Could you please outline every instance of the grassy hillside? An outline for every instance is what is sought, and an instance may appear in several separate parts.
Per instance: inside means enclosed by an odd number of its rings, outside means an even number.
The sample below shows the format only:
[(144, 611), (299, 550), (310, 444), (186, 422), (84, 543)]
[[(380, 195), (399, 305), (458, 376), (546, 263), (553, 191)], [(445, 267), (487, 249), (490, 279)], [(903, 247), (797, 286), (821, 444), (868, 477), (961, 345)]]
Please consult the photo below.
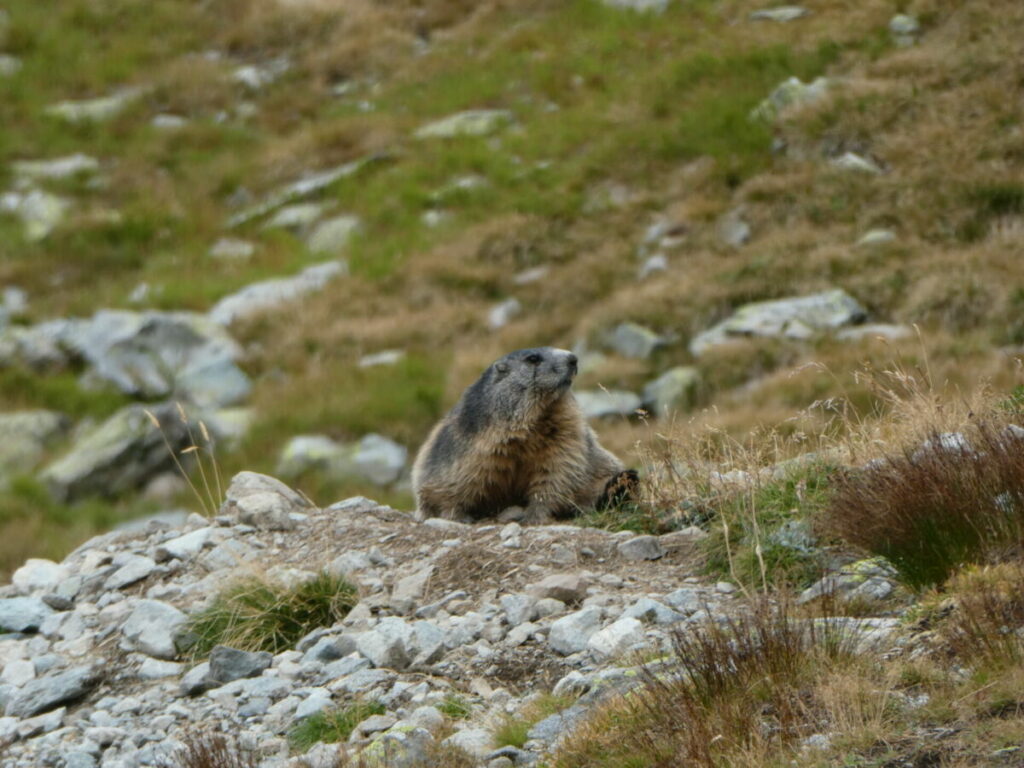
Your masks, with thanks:
[[(1018, 347), (1024, 340), (1024, 278), (1016, 263), (1024, 206), (1019, 27), (1024, 9), (1010, 0), (808, 2), (809, 15), (787, 24), (749, 19), (762, 3), (745, 0), (676, 0), (663, 15), (631, 13), (590, 0), (396, 3), (246, 0), (212, 3), (62, 0), (55, 5), (9, 0), (2, 50), (22, 60), (0, 98), (0, 190), (15, 183), (11, 162), (83, 153), (99, 160), (100, 171), (40, 184), (73, 202), (68, 218), (43, 240), (28, 240), (16, 218), (0, 215), (0, 285), (24, 288), (30, 301), (25, 323), (112, 307), (208, 310), (219, 298), (258, 279), (289, 274), (321, 259), (299, 234), (254, 220), (230, 227), (231, 217), (305, 174), (370, 156), (376, 159), (310, 198), (362, 222), (345, 253), (352, 273), (290, 311), (234, 325), (254, 387), (255, 426), (237, 449), (218, 456), (223, 470), (273, 470), (280, 447), (292, 435), (315, 432), (350, 440), (374, 430), (415, 448), (430, 425), (489, 361), (512, 348), (538, 344), (599, 346), (603, 332), (623, 320), (635, 321), (676, 340), (640, 362), (614, 356), (584, 375), (580, 386), (633, 389), (675, 364), (695, 364), (702, 375), (696, 404), (675, 423), (685, 433), (705, 423), (739, 438), (764, 425), (790, 436), (832, 430), (836, 414), (874, 419), (886, 402), (862, 370), (901, 363), (926, 370), (935, 388), (970, 392), (985, 380), (1006, 391), (1016, 380)], [(880, 322), (915, 324), (920, 332), (902, 341), (744, 341), (692, 359), (686, 341), (746, 302), (836, 288), (846, 289)], [(154, 506), (134, 499), (62, 509), (26, 478), (0, 499), (8, 562), (32, 550), (53, 555), (90, 530)], [(0, 370), (3, 408), (56, 407), (80, 422), (106, 416), (126, 401), (114, 392), (81, 390), (74, 371), (33, 371), (14, 366)], [(479, 138), (417, 139), (417, 128), (461, 109), (508, 109), (509, 124)], [(606, 443), (635, 462), (664, 448), (665, 423), (622, 419), (597, 425)], [(831, 81), (826, 97), (769, 121), (749, 114), (780, 82), (792, 76)], [(69, 123), (47, 112), (55, 102), (107, 95), (136, 88), (123, 110), (104, 122)], [(319, 503), (359, 491), (408, 506), (409, 495), (308, 477), (300, 485)], [(638, 280), (650, 226), (660, 222), (673, 235), (664, 247), (668, 270)], [(738, 209), (751, 228), (750, 242), (733, 248), (719, 238), (721, 216)], [(899, 47), (887, 26), (896, 12), (912, 13), (922, 24), (917, 45)], [(498, 332), (487, 328), (487, 310), (510, 296), (521, 301), (523, 312)], [(209, 249), (222, 237), (243, 238), (256, 246), (249, 259), (214, 259)], [(390, 349), (408, 353), (397, 367), (358, 368), (359, 356)], [(846, 172), (831, 162), (849, 151), (871, 160), (882, 173)], [(253, 88), (237, 78), (240, 66), (261, 66), (268, 82)], [(885, 245), (856, 246), (863, 234), (882, 227), (897, 235)], [(515, 276), (536, 266), (548, 268), (541, 280), (520, 285)]]

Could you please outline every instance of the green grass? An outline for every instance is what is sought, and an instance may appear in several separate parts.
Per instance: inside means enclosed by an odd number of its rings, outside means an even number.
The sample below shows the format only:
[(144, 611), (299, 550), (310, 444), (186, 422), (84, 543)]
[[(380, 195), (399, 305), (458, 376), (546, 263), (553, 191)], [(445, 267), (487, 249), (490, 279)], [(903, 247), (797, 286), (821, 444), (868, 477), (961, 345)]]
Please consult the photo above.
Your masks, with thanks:
[(822, 552), (813, 541), (805, 541), (811, 534), (811, 524), (828, 502), (830, 467), (818, 465), (793, 469), (787, 478), (761, 483), (750, 490), (723, 494), (709, 501), (709, 506), (716, 511), (709, 527), (709, 536), (700, 543), (707, 558), (705, 568), (708, 575), (736, 578), (740, 583), (753, 589), (770, 588), (783, 585), (799, 588), (808, 586), (822, 575), (824, 564)]
[(347, 740), (356, 726), (367, 717), (383, 714), (386, 710), (383, 704), (376, 702), (365, 702), (359, 701), (343, 708), (322, 710), (298, 722), (288, 733), (288, 741), (294, 753), (304, 753), (317, 743), (335, 743)]
[(457, 720), (469, 718), (472, 713), (472, 707), (469, 701), (464, 697), (458, 694), (448, 694), (437, 706), (438, 710), (447, 717)]
[(529, 730), (537, 723), (545, 718), (558, 713), (572, 705), (575, 700), (572, 696), (556, 696), (551, 693), (543, 693), (528, 704), (516, 715), (507, 715), (494, 733), (494, 743), (496, 747), (512, 746), (520, 748), (527, 742)]
[(0, 367), (0, 399), (8, 409), (14, 410), (39, 408), (61, 412), (73, 418), (93, 417), (99, 419), (105, 418), (132, 402), (130, 398), (118, 392), (112, 387), (101, 386), (86, 388), (80, 386), (78, 373), (71, 371), (48, 373), (37, 373), (21, 366)]
[(242, 650), (278, 652), (290, 648), (302, 637), (318, 627), (328, 627), (341, 620), (359, 599), (355, 587), (341, 577), (322, 572), (313, 579), (291, 587), (282, 586), (256, 577), (243, 580), (219, 594), (208, 607), (190, 618), (189, 633), (195, 639), (189, 651), (194, 658), (204, 657), (215, 646), (221, 644)]

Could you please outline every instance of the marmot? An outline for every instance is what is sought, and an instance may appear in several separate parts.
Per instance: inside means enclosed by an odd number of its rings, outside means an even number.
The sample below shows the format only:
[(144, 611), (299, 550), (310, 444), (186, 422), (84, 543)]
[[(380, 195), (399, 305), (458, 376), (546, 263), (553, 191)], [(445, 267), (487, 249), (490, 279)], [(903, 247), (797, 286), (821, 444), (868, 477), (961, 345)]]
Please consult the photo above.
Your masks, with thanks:
[(577, 372), (577, 356), (565, 350), (546, 347), (514, 351), (495, 362), (467, 389), (452, 410), (435, 426), (417, 455), (412, 476), (419, 518), (438, 517), (467, 521), (496, 516), (512, 506), (525, 509), (522, 520), (531, 524), (571, 517), (584, 510), (609, 506), (636, 492), (637, 472), (624, 469), (622, 462), (600, 445), (569, 389)]

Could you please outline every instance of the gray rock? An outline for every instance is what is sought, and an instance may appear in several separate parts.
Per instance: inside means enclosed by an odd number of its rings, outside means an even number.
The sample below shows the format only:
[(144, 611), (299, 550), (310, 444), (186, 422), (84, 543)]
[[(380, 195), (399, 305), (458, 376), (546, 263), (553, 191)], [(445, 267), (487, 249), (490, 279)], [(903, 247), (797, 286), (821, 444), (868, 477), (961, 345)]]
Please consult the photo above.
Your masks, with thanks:
[(6, 715), (14, 717), (25, 718), (54, 709), (62, 704), (74, 702), (89, 693), (102, 679), (101, 668), (90, 665), (83, 665), (43, 676), (27, 683), (8, 701), (5, 711)]
[(575, 392), (576, 399), (585, 417), (589, 419), (613, 416), (631, 416), (642, 404), (641, 398), (632, 392), (617, 390), (584, 390)]
[(175, 677), (181, 674), (182, 665), (174, 662), (164, 661), (148, 657), (143, 660), (138, 669), (137, 673), (139, 678), (143, 680), (156, 680), (171, 677)]
[(67, 429), (69, 422), (68, 418), (62, 414), (45, 410), (29, 410), (0, 414), (0, 484), (3, 477), (31, 470), (43, 459), (49, 446)]
[(597, 608), (586, 608), (558, 619), (551, 624), (548, 640), (549, 647), (563, 655), (568, 655), (585, 650), (590, 637), (601, 629), (601, 610)]
[(475, 760), (484, 760), (493, 749), (493, 737), (489, 731), (479, 728), (467, 728), (458, 731), (443, 741), (443, 745), (454, 747), (464, 752)]
[(908, 47), (915, 44), (920, 34), (920, 23), (915, 17), (905, 14), (896, 14), (889, 22), (889, 30), (892, 37), (897, 46), (902, 47)]
[(562, 601), (552, 598), (543, 598), (538, 600), (535, 607), (536, 615), (535, 619), (541, 619), (560, 614), (565, 612), (567, 605)]
[(343, 179), (354, 175), (370, 163), (383, 159), (384, 155), (379, 154), (362, 158), (321, 171), (313, 172), (277, 190), (261, 202), (234, 215), (228, 221), (228, 227), (235, 227), (261, 217), (288, 203), (318, 192)]
[(860, 341), (866, 339), (897, 340), (914, 337), (915, 331), (911, 326), (876, 323), (867, 323), (862, 325), (843, 329), (836, 333), (836, 339), (843, 341)]
[(492, 330), (497, 330), (504, 327), (522, 312), (522, 305), (516, 298), (510, 298), (492, 307), (488, 313), (488, 327)]
[(206, 526), (169, 540), (158, 546), (155, 553), (158, 561), (162, 562), (173, 559), (187, 560), (198, 555), (201, 550), (212, 543), (216, 537), (216, 529)]
[(11, 164), (12, 171), (18, 176), (34, 180), (57, 180), (79, 175), (92, 174), (99, 170), (99, 163), (95, 158), (79, 153), (71, 155), (47, 160), (17, 161)]
[(367, 368), (381, 366), (389, 366), (394, 365), (402, 361), (406, 356), (405, 350), (384, 350), (380, 352), (366, 355), (359, 358), (357, 365), (361, 368)]
[(660, 418), (668, 418), (675, 412), (683, 412), (689, 410), (696, 402), (700, 376), (696, 368), (688, 366), (679, 366), (670, 369), (644, 387), (642, 398), (643, 406)]
[(642, 535), (620, 542), (617, 546), (617, 550), (620, 556), (627, 560), (635, 561), (642, 560), (655, 560), (664, 556), (665, 551), (658, 537), (650, 535)]
[(96, 759), (93, 755), (85, 751), (73, 750), (65, 754), (63, 768), (96, 768), (97, 764)]
[(356, 651), (357, 648), (355, 638), (349, 634), (335, 637), (331, 636), (323, 637), (305, 652), (303, 656), (303, 663), (314, 661), (326, 663), (341, 659)]
[(506, 619), (510, 626), (515, 627), (532, 620), (535, 615), (537, 598), (531, 595), (519, 593), (502, 595), (498, 600), (505, 613)]
[(356, 443), (340, 444), (323, 435), (309, 435), (293, 437), (284, 448), (279, 460), (277, 470), (284, 477), (294, 477), (311, 470), (320, 470), (337, 481), (354, 480), (365, 480), (381, 486), (389, 485), (397, 480), (406, 464), (408, 452), (405, 447), (381, 435), (369, 434)]
[(69, 569), (65, 566), (46, 559), (30, 558), (14, 572), (11, 581), (20, 593), (27, 594), (40, 591), (51, 592), (70, 576)]
[(185, 673), (180, 682), (179, 689), (182, 695), (191, 696), (201, 693), (209, 689), (213, 683), (209, 679), (209, 674), (210, 666), (209, 662), (202, 662)]
[(240, 522), (269, 530), (292, 530), (296, 525), (290, 514), (294, 512), (306, 512), (309, 508), (309, 503), (297, 493), (276, 479), (266, 475), (245, 471), (234, 476), (228, 489), (225, 502), (221, 509), (221, 514), (237, 514)]
[(419, 139), (442, 138), (453, 138), (467, 136), (484, 136), (495, 132), (512, 121), (512, 113), (506, 110), (479, 109), (463, 111), (425, 125), (418, 129), (413, 136)]
[(33, 632), (38, 631), (43, 622), (55, 612), (42, 599), (31, 597), (13, 597), (15, 598), (0, 599), (0, 630), (11, 632)]
[(566, 736), (587, 714), (587, 708), (578, 704), (543, 719), (530, 728), (528, 732), (528, 739), (542, 742), (546, 744), (551, 744)]
[(670, 0), (601, 0), (604, 4), (614, 8), (624, 9), (642, 13), (663, 14), (667, 9)]
[(142, 90), (133, 88), (126, 88), (107, 96), (82, 100), (65, 100), (47, 107), (45, 111), (48, 115), (59, 118), (71, 123), (103, 122), (112, 119), (130, 104), (142, 95)]
[(321, 688), (315, 688), (310, 693), (297, 707), (294, 715), (296, 720), (301, 720), (316, 714), (333, 706), (333, 702), (331, 694), (327, 689)]
[(232, 80), (245, 86), (251, 90), (257, 91), (273, 83), (288, 71), (291, 67), (291, 62), (287, 57), (281, 56), (256, 64), (249, 64), (236, 67), (231, 75)]
[(387, 730), (394, 726), (399, 720), (393, 715), (371, 715), (362, 721), (355, 727), (355, 731), (365, 735), (369, 735)]
[(221, 644), (212, 649), (209, 659), (209, 665), (208, 680), (216, 685), (220, 685), (241, 679), (253, 677), (260, 674), (271, 666), (274, 656), (268, 652), (251, 652), (235, 649)]
[(291, 303), (309, 294), (320, 291), (332, 280), (347, 273), (347, 265), (341, 261), (331, 261), (306, 268), (296, 276), (268, 280), (252, 284), (235, 293), (225, 297), (218, 301), (210, 311), (209, 316), (215, 323), (225, 325), (279, 308), (283, 305)]
[(605, 341), (607, 347), (623, 357), (639, 359), (649, 358), (654, 351), (665, 345), (665, 339), (655, 332), (636, 323), (628, 322), (622, 322), (607, 334)]
[(264, 225), (263, 229), (286, 229), (297, 233), (312, 227), (318, 221), (328, 207), (322, 203), (311, 202), (309, 203), (298, 203), (281, 207)]
[(853, 152), (847, 152), (842, 155), (832, 160), (830, 164), (834, 167), (844, 171), (873, 175), (877, 175), (883, 172), (882, 168), (872, 160)]
[(891, 230), (885, 229), (872, 229), (863, 235), (856, 243), (857, 248), (876, 248), (892, 244), (898, 240), (896, 233)]
[(29, 660), (12, 660), (3, 665), (2, 672), (0, 672), (0, 683), (11, 686), (15, 688), (20, 688), (36, 677), (36, 672), (34, 663)]
[(771, 94), (754, 109), (751, 114), (751, 118), (769, 121), (774, 121), (777, 117), (788, 109), (800, 107), (820, 101), (829, 91), (831, 84), (826, 78), (820, 77), (808, 84), (803, 83), (798, 77), (791, 77), (774, 89)]
[(618, 658), (643, 643), (644, 635), (641, 620), (626, 616), (619, 619), (607, 627), (596, 632), (590, 636), (587, 642), (587, 647), (597, 660), (604, 660)]
[[(653, 599), (644, 597), (639, 599), (622, 613), (622, 618), (634, 618), (646, 623), (661, 625), (668, 625), (680, 621), (684, 618), (683, 614)], [(696, 610), (698, 606), (694, 606), (692, 612)]]
[(0, 53), (0, 77), (12, 77), (18, 73), (22, 68), (22, 61), (17, 57), (7, 54)]
[(674, 609), (686, 615), (691, 615), (701, 608), (704, 602), (701, 597), (699, 592), (693, 589), (681, 588), (664, 596), (664, 600)]
[(351, 215), (341, 215), (333, 217), (321, 222), (315, 227), (307, 240), (307, 247), (315, 254), (337, 255), (344, 251), (360, 226), (360, 221), (358, 217)]
[(434, 743), (430, 732), (422, 728), (400, 731), (394, 729), (385, 733), (376, 739), (359, 754), (360, 764), (366, 768), (413, 768), (413, 766), (422, 765), (428, 760), (428, 752)]
[(70, 208), (70, 204), (66, 199), (42, 190), (30, 188), (23, 191), (3, 193), (0, 197), (0, 212), (6, 212), (17, 216), (22, 222), (24, 237), (31, 242), (41, 241), (54, 231), (64, 220)]
[(399, 614), (409, 613), (422, 597), (427, 584), (434, 573), (434, 566), (430, 565), (417, 572), (403, 578), (396, 583), (392, 591), (390, 602), (391, 608)]
[(176, 656), (175, 637), (187, 620), (186, 615), (169, 604), (156, 600), (138, 600), (121, 630), (128, 648), (159, 659), (172, 659)]
[(128, 554), (123, 558), (123, 562), (117, 570), (109, 576), (104, 584), (104, 589), (109, 590), (121, 589), (137, 582), (149, 576), (156, 567), (156, 563), (149, 557)]
[(809, 12), (806, 8), (799, 6), (790, 5), (786, 6), (779, 6), (774, 8), (758, 10), (750, 13), (749, 18), (753, 20), (771, 21), (785, 23), (799, 19), (807, 15)]
[(528, 593), (538, 599), (552, 598), (566, 604), (572, 604), (580, 602), (586, 597), (589, 584), (588, 580), (580, 573), (555, 573), (546, 577), (539, 582), (528, 587)]
[[(40, 477), (56, 499), (70, 501), (92, 494), (115, 496), (141, 486), (149, 478), (174, 468), (174, 461), (168, 450), (181, 451), (190, 441), (187, 424), (183, 423), (175, 407), (171, 403), (149, 407), (135, 405), (124, 408), (77, 441), (68, 453), (44, 469)], [(151, 415), (160, 423), (160, 430), (151, 422)]]
[(372, 663), (367, 659), (357, 654), (351, 654), (343, 658), (325, 665), (321, 674), (316, 683), (322, 685), (326, 684), (339, 678), (343, 678), (361, 671), (370, 669)]
[(208, 254), (211, 258), (229, 261), (245, 261), (251, 258), (255, 254), (256, 248), (254, 244), (247, 241), (234, 238), (221, 238), (215, 242), (208, 252)]
[(399, 670), (405, 669), (412, 661), (411, 645), (413, 644), (413, 630), (406, 621), (396, 617), (387, 617), (380, 620), (374, 629), (358, 636), (357, 645), (359, 652), (376, 666)]
[(720, 241), (725, 245), (732, 248), (738, 248), (746, 244), (751, 238), (751, 227), (743, 217), (742, 209), (734, 209), (720, 217), (717, 223), (717, 234)]
[(741, 307), (729, 318), (692, 339), (690, 345), (690, 352), (698, 357), (711, 348), (735, 338), (750, 337), (779, 337), (801, 339), (807, 338), (815, 333), (832, 330), (862, 322), (867, 316), (866, 310), (854, 299), (842, 290), (834, 290), (806, 296), (751, 303)]

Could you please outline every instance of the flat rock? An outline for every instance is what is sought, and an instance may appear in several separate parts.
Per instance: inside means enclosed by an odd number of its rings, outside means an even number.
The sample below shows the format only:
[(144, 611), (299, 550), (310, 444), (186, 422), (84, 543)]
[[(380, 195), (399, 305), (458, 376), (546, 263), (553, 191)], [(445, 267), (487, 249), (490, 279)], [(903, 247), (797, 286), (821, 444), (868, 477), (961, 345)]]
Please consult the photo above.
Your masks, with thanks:
[(0, 599), (0, 629), (10, 632), (33, 632), (38, 631), (43, 622), (55, 612), (41, 599), (33, 597), (15, 597), (13, 598)]
[(14, 572), (11, 581), (21, 594), (29, 594), (39, 591), (45, 591), (49, 592), (55, 590), (59, 584), (71, 575), (67, 567), (46, 559), (30, 558)]
[(17, 161), (11, 164), (11, 168), (16, 175), (35, 180), (52, 180), (63, 179), (78, 175), (90, 174), (99, 170), (99, 162), (94, 158), (77, 152), (77, 154), (46, 160), (31, 160)]
[(274, 656), (268, 652), (249, 652), (222, 645), (218, 645), (212, 649), (209, 659), (209, 668), (207, 679), (214, 684), (220, 685), (241, 679), (257, 676), (270, 667)]
[(582, 601), (586, 596), (589, 583), (585, 577), (577, 573), (555, 573), (528, 587), (528, 593), (539, 600), (547, 598), (551, 598), (560, 601), (565, 604), (574, 604)]
[(360, 227), (360, 219), (353, 215), (339, 215), (325, 220), (316, 225), (307, 240), (307, 246), (311, 252), (316, 254), (337, 255), (344, 251)]
[(668, 625), (680, 621), (684, 618), (683, 614), (653, 599), (645, 597), (639, 599), (621, 613), (623, 618), (633, 618), (649, 624)]
[(512, 113), (506, 110), (479, 109), (460, 112), (430, 123), (419, 128), (414, 135), (417, 139), (444, 138), (452, 138), (468, 136), (483, 136), (493, 133), (512, 121)]
[(90, 665), (83, 665), (55, 673), (51, 673), (26, 683), (7, 703), (5, 711), (8, 716), (26, 718), (55, 708), (62, 704), (73, 702), (83, 697), (99, 683), (102, 677), (100, 668)]
[(751, 12), (749, 16), (750, 20), (771, 21), (785, 23), (799, 19), (809, 14), (808, 10), (802, 6), (790, 5), (786, 5), (768, 9), (763, 9)]
[(587, 647), (598, 660), (604, 660), (618, 658), (642, 643), (644, 639), (643, 626), (640, 620), (632, 617), (624, 616), (607, 627), (596, 632), (590, 636), (587, 642)]
[(493, 736), (489, 731), (479, 728), (468, 728), (458, 731), (443, 741), (443, 745), (454, 747), (464, 752), (476, 760), (483, 760), (493, 750)]
[(148, 557), (137, 555), (129, 555), (124, 558), (124, 563), (113, 573), (109, 576), (104, 584), (104, 589), (109, 590), (121, 589), (137, 582), (149, 576), (156, 567), (155, 561)]
[(210, 311), (209, 316), (216, 324), (225, 325), (279, 308), (283, 305), (289, 304), (309, 294), (320, 291), (332, 280), (347, 273), (347, 265), (341, 261), (331, 261), (308, 267), (293, 277), (272, 279), (255, 283), (219, 300)]
[(623, 357), (638, 359), (645, 359), (650, 357), (653, 352), (665, 344), (665, 339), (653, 330), (632, 322), (623, 322), (618, 325), (606, 335), (605, 342), (607, 347)]
[(635, 537), (619, 543), (616, 550), (623, 559), (635, 561), (642, 560), (655, 560), (664, 556), (665, 552), (658, 536), (644, 535)]

